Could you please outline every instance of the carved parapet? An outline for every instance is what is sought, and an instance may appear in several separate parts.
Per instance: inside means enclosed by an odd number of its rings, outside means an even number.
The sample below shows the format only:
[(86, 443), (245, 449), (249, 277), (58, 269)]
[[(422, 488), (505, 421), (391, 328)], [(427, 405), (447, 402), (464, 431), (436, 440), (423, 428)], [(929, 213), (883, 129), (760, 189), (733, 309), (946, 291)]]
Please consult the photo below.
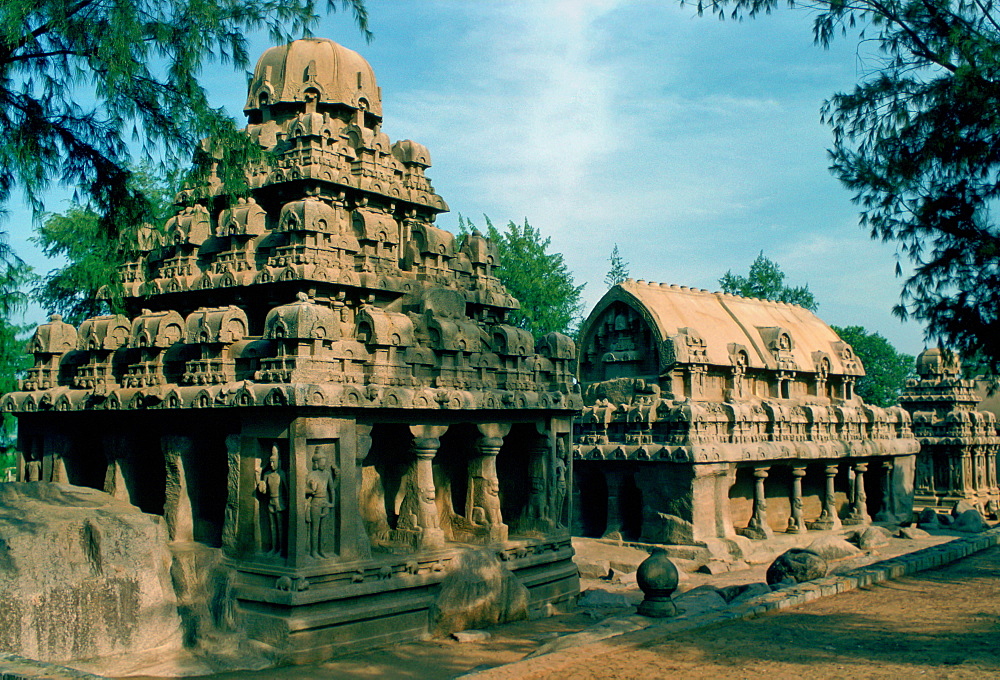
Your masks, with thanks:
[(186, 344), (218, 344), (227, 345), (240, 341), (247, 335), (248, 327), (248, 322), (246, 314), (243, 310), (235, 306), (214, 308), (200, 308), (188, 316), (185, 323), (186, 327)]
[(223, 210), (220, 214), (214, 234), (219, 237), (234, 237), (238, 238), (259, 236), (264, 234), (266, 230), (266, 211), (257, 203), (253, 197), (246, 198), (240, 197), (233, 207)]
[(73, 351), (77, 345), (77, 331), (73, 326), (62, 321), (62, 317), (57, 314), (52, 314), (49, 323), (38, 326), (27, 346), (26, 351), (34, 355), (34, 366), (27, 371), (26, 378), (21, 381), (21, 390), (49, 389), (59, 384), (60, 368), (64, 355)]
[(191, 247), (201, 245), (211, 234), (211, 223), (208, 210), (199, 203), (185, 208), (166, 221), (165, 230), (169, 242), (175, 245), (183, 247)]
[(316, 303), (306, 295), (300, 293), (296, 302), (273, 308), (267, 315), (265, 320), (263, 337), (278, 343), (290, 340), (332, 340), (340, 338), (340, 319), (331, 308)]
[(163, 350), (182, 340), (185, 336), (185, 323), (182, 317), (175, 311), (152, 312), (144, 309), (143, 313), (134, 319), (131, 325), (128, 347), (149, 350)]
[(413, 323), (406, 314), (386, 311), (370, 305), (366, 305), (359, 308), (355, 321), (357, 330), (355, 335), (361, 343), (370, 346), (406, 348), (415, 345)]

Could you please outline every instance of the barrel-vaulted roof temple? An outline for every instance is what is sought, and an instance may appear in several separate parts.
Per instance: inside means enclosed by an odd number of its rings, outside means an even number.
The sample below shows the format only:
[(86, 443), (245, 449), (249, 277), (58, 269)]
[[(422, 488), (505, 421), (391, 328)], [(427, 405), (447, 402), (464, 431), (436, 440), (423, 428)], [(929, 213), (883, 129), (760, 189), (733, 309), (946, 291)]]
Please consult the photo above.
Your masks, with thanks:
[(20, 391), (4, 397), (2, 408), (18, 416), (23, 479), (62, 481), (102, 489), (166, 519), (172, 540), (220, 547), (236, 574), (233, 586), (243, 631), (296, 661), (325, 656), (332, 650), (411, 638), (427, 632), (429, 609), (457, 554), (471, 546), (488, 546), (527, 589), (530, 608), (566, 600), (579, 591), (568, 531), (571, 419), (582, 403), (574, 385), (575, 344), (555, 332), (538, 340), (504, 320), (518, 304), (495, 278), (496, 248), (477, 232), (460, 240), (433, 224), (446, 207), (425, 174), (432, 161), (426, 147), (408, 140), (393, 142), (382, 130), (382, 101), (371, 66), (356, 53), (325, 39), (306, 39), (270, 49), (260, 58), (249, 86), (246, 131), (269, 154), (247, 169), (250, 195), (228, 203), (216, 181), (184, 190), (164, 233), (146, 230), (139, 255), (120, 269), (128, 313), (91, 318), (76, 329), (56, 316), (37, 329), (29, 346), (36, 359)]
[(802, 532), (879, 519), (908, 519), (912, 508), (914, 463), (918, 445), (911, 432), (911, 416), (899, 407), (885, 409), (865, 404), (854, 391), (854, 381), (865, 372), (851, 348), (814, 314), (799, 306), (671, 285), (629, 280), (610, 289), (587, 318), (580, 333), (579, 375), (585, 404), (574, 438), (576, 534), (599, 536), (617, 533), (627, 539), (677, 545), (700, 546), (729, 555), (739, 548), (740, 537), (762, 540), (776, 531)]

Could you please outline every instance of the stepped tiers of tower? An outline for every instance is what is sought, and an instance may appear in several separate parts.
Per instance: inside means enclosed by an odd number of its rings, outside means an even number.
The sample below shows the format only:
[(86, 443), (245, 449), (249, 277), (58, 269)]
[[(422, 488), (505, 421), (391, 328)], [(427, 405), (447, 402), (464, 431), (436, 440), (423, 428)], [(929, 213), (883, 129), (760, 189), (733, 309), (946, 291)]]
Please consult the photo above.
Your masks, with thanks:
[(28, 346), (35, 360), (19, 390), (2, 398), (1, 407), (19, 417), (20, 478), (96, 487), (165, 518), (173, 543), (195, 542), (221, 548), (236, 576), (232, 581), (240, 630), (294, 662), (321, 658), (333, 652), (421, 636), (435, 625), (429, 618), (442, 582), (464, 549), (486, 550), (508, 567), (532, 608), (572, 599), (579, 589), (569, 536), (571, 419), (583, 402), (574, 382), (576, 349), (572, 339), (555, 332), (537, 340), (505, 319), (519, 305), (496, 279), (497, 251), (492, 242), (475, 232), (460, 240), (432, 223), (446, 207), (425, 176), (431, 154), (415, 141), (391, 142), (381, 129), (382, 99), (371, 68), (359, 55), (328, 40), (306, 39), (270, 49), (260, 58), (249, 87), (246, 131), (266, 153), (247, 170), (250, 194), (232, 203), (221, 193), (218, 179), (180, 191), (176, 213), (162, 230), (144, 229), (137, 257), (120, 268), (127, 312), (87, 319), (77, 329), (56, 315), (36, 330)]
[(918, 508), (926, 507), (951, 509), (957, 501), (967, 501), (987, 515), (996, 517), (1000, 509), (1000, 491), (997, 472), (997, 453), (1000, 448), (996, 417), (992, 412), (976, 409), (981, 400), (974, 380), (962, 378), (961, 361), (954, 353), (948, 354), (936, 347), (920, 353), (916, 365), (917, 376), (910, 380), (900, 396), (900, 404), (911, 414), (913, 431), (921, 446), (917, 459), (915, 479), (915, 503)]
[(627, 539), (673, 544), (724, 546), (737, 535), (760, 540), (777, 531), (797, 532), (870, 521), (872, 517), (908, 519), (911, 505), (914, 456), (918, 449), (907, 410), (897, 407), (885, 409), (863, 403), (853, 384), (865, 371), (850, 346), (809, 310), (793, 305), (671, 285), (629, 280), (608, 290), (581, 328), (579, 375), (585, 404), (574, 433), (576, 533), (594, 536), (620, 534)]

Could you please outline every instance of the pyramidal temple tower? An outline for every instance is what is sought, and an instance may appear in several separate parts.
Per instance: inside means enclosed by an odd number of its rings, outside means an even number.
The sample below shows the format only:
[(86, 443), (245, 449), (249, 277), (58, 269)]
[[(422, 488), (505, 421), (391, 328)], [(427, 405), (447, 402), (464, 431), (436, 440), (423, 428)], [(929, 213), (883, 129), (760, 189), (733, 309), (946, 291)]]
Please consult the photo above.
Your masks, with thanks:
[(198, 543), (221, 549), (230, 568), (241, 629), (297, 661), (318, 658), (332, 650), (416, 637), (425, 632), (442, 581), (464, 550), (489, 550), (527, 590), (529, 608), (568, 599), (579, 589), (569, 537), (572, 415), (583, 403), (573, 384), (576, 350), (571, 338), (556, 333), (537, 339), (504, 321), (519, 304), (495, 278), (496, 248), (475, 231), (460, 241), (433, 223), (447, 208), (425, 175), (432, 162), (427, 148), (409, 140), (393, 142), (382, 130), (382, 101), (372, 68), (361, 56), (327, 39), (308, 39), (269, 49), (259, 60), (248, 90), (246, 133), (268, 153), (246, 170), (250, 194), (233, 202), (222, 194), (218, 180), (180, 192), (177, 211), (162, 231), (144, 230), (139, 255), (120, 269), (128, 313), (90, 318), (77, 329), (56, 316), (37, 329), (29, 345), (35, 361), (19, 391), (3, 397), (2, 409), (19, 417), (22, 479), (96, 487), (165, 518), (175, 544)]

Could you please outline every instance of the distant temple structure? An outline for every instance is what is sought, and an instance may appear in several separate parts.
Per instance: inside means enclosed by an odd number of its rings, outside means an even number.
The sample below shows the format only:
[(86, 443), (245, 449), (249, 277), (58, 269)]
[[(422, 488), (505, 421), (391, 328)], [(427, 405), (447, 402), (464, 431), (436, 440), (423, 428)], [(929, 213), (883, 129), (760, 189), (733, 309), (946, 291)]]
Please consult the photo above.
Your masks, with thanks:
[(572, 416), (583, 404), (574, 384), (576, 348), (571, 338), (554, 333), (538, 340), (504, 320), (518, 305), (493, 274), (497, 249), (475, 231), (460, 242), (433, 222), (447, 207), (424, 174), (432, 162), (427, 148), (408, 140), (393, 143), (383, 131), (381, 93), (370, 65), (358, 54), (326, 39), (305, 39), (267, 50), (257, 64), (246, 101), (247, 132), (268, 154), (246, 170), (251, 192), (229, 203), (216, 181), (184, 190), (164, 231), (145, 229), (140, 254), (120, 269), (128, 314), (93, 317), (76, 329), (56, 315), (36, 330), (28, 348), (36, 359), (19, 391), (3, 397), (2, 409), (19, 417), (22, 480), (63, 481), (100, 489), (166, 518), (172, 541), (220, 547), (236, 574), (234, 586), (242, 629), (297, 662), (321, 657), (332, 651), (416, 637), (428, 630), (428, 613), (440, 584), (459, 552), (477, 546), (493, 551), (529, 591), (531, 608), (570, 599), (579, 591), (569, 534)]
[(631, 540), (729, 550), (736, 535), (763, 540), (779, 530), (794, 533), (910, 516), (915, 455), (918, 449), (907, 412), (899, 407), (884, 409), (866, 404), (854, 393), (854, 381), (865, 372), (851, 348), (811, 312), (793, 305), (671, 285), (629, 280), (608, 290), (581, 328), (579, 376), (586, 406), (577, 422), (574, 445), (576, 503), (575, 533), (597, 537), (616, 534)]
[(900, 398), (901, 406), (911, 414), (913, 431), (922, 446), (917, 457), (915, 484), (915, 507), (950, 509), (959, 501), (967, 501), (988, 516), (997, 517), (1000, 494), (997, 476), (997, 453), (1000, 443), (997, 433), (997, 418), (992, 412), (976, 409), (981, 400), (974, 380), (962, 378), (960, 358), (936, 348), (931, 348), (921, 353), (916, 360), (917, 377), (910, 380)]

